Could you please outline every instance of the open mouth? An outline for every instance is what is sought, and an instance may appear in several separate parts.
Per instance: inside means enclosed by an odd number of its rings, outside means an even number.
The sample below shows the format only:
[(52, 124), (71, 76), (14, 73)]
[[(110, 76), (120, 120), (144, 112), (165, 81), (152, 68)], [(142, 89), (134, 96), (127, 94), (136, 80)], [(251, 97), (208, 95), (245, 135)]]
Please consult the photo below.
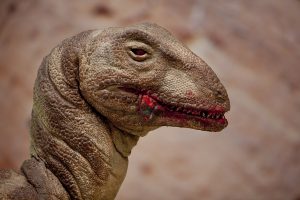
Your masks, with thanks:
[(166, 117), (178, 119), (182, 121), (191, 120), (198, 121), (207, 125), (218, 124), (218, 125), (227, 126), (227, 120), (224, 115), (225, 113), (224, 109), (206, 109), (192, 108), (184, 106), (172, 105), (164, 101), (155, 95), (151, 94), (151, 92), (147, 90), (143, 90), (141, 91), (136, 89), (130, 88), (120, 87), (119, 89), (123, 90), (127, 92), (133, 93), (139, 96), (139, 101), (138, 112), (143, 116), (145, 120), (151, 120), (153, 116), (158, 115), (162, 115)]

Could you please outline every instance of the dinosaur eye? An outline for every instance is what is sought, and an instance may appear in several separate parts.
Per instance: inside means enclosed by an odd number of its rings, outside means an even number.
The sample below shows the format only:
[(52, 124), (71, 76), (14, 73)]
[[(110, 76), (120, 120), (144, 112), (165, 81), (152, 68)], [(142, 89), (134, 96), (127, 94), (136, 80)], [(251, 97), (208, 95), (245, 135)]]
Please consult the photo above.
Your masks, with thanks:
[(146, 50), (139, 48), (131, 48), (129, 52), (129, 54), (132, 58), (133, 59), (140, 62), (146, 60), (148, 58), (149, 58), (150, 55), (149, 54)]
[(131, 49), (131, 50), (134, 54), (138, 56), (142, 56), (146, 54), (147, 52), (142, 49)]

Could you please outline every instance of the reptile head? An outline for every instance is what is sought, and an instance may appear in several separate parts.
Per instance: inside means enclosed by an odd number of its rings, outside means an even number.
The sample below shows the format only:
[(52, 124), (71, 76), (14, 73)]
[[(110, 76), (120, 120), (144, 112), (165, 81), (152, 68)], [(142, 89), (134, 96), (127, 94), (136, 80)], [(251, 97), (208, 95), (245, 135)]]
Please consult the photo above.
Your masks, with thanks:
[(224, 87), (212, 69), (200, 58), (192, 52), (183, 44), (171, 35), (168, 31), (157, 25), (148, 23), (125, 28), (110, 28), (103, 31), (93, 31), (93, 41), (87, 45), (79, 68), (80, 90), (87, 102), (119, 129), (141, 136), (152, 130), (161, 126), (170, 126), (191, 128), (207, 131), (220, 131), (228, 125), (224, 114), (230, 107), (228, 96)]

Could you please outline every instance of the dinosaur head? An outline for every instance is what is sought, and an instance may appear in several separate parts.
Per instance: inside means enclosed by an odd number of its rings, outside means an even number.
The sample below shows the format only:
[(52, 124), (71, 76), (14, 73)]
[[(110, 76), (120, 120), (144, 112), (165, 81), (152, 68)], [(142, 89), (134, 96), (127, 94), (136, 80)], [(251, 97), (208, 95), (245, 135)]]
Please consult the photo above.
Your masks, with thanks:
[(191, 128), (207, 131), (219, 131), (227, 126), (227, 121), (224, 115), (230, 108), (230, 103), (225, 88), (211, 68), (200, 58), (192, 52), (183, 44), (171, 35), (168, 31), (157, 25), (146, 23), (125, 28), (113, 28), (93, 32), (93, 40), (86, 47), (84, 55), (80, 60), (79, 69), (80, 90), (87, 102), (119, 129), (141, 136), (152, 130), (161, 126), (170, 126)]

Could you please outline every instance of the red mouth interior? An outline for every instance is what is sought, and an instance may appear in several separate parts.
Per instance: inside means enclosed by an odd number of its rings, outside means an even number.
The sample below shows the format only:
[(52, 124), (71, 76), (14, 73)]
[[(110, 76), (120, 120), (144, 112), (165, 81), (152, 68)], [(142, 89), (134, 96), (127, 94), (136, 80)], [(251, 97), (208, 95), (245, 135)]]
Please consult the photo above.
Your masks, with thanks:
[(225, 112), (220, 109), (213, 109), (209, 110), (201, 109), (189, 108), (181, 106), (176, 106), (166, 103), (157, 97), (153, 95), (152, 96), (150, 91), (140, 91), (135, 89), (129, 88), (119, 88), (127, 92), (130, 92), (139, 95), (139, 103), (138, 112), (143, 116), (145, 120), (149, 120), (155, 115), (162, 115), (166, 117), (179, 119), (184, 121), (189, 120), (194, 120), (199, 121), (206, 124), (215, 123), (222, 124), (226, 124), (227, 121), (224, 115)]

